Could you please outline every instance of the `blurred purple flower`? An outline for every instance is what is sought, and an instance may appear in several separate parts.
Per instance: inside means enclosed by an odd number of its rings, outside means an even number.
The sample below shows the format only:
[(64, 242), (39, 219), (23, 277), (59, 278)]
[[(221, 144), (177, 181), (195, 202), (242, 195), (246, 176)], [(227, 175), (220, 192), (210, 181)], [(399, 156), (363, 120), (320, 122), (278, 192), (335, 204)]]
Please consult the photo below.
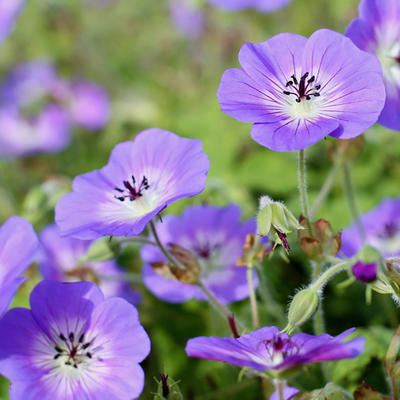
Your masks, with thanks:
[(189, 340), (186, 347), (186, 352), (189, 356), (224, 362), (243, 367), (251, 368), (258, 371), (275, 370), (282, 372), (302, 365), (325, 361), (330, 361), (348, 358), (353, 358), (359, 355), (363, 350), (365, 339), (361, 337), (344, 342), (342, 341), (354, 331), (354, 327), (335, 337), (326, 334), (315, 336), (302, 333), (298, 333), (290, 337), (285, 333), (281, 333), (278, 327), (266, 327), (244, 335), (237, 339), (227, 337), (223, 338), (215, 337), (198, 337)]
[(377, 271), (378, 267), (376, 263), (372, 263), (366, 264), (361, 261), (357, 261), (353, 266), (352, 268), (352, 272), (356, 279), (361, 282), (366, 283), (368, 283), (374, 281), (377, 277)]
[(347, 29), (346, 34), (360, 49), (376, 55), (379, 59), (382, 65), (386, 90), (386, 102), (378, 121), (381, 124), (389, 129), (400, 130), (400, 114), (398, 110), (400, 109), (400, 4), (399, 0), (361, 0), (359, 7), (359, 12), (360, 18), (354, 19)]
[(65, 94), (64, 101), (66, 105), (73, 122), (77, 125), (81, 126), (88, 130), (93, 131), (99, 130), (107, 123), (109, 116), (109, 111), (110, 107), (107, 93), (100, 86), (90, 82), (84, 81), (80, 81), (68, 84), (68, 89)]
[(105, 399), (128, 400), (139, 397), (144, 385), (144, 372), (138, 363), (146, 358), (150, 350), (150, 340), (140, 323), (136, 308), (121, 298), (104, 299), (102, 292), (91, 282), (63, 283), (52, 281), (42, 281), (33, 290), (30, 297), (31, 310), (23, 308), (16, 308), (8, 311), (0, 322), (0, 372), (11, 381), (10, 398), (17, 400), (58, 399)]
[(86, 81), (72, 83), (62, 80), (56, 73), (52, 65), (43, 61), (35, 61), (17, 66), (3, 82), (0, 92), (0, 155), (4, 157), (24, 156), (44, 152), (57, 152), (66, 147), (70, 140), (70, 130), (73, 125), (80, 125), (90, 130), (95, 130), (100, 128), (107, 122), (109, 105), (106, 93), (101, 88), (94, 84)]
[(26, 4), (26, 0), (2, 0), (0, 3), (0, 43), (4, 41), (7, 36), (9, 35), (13, 28), (16, 20), (19, 16)]
[(378, 250), (386, 257), (396, 256), (400, 255), (400, 198), (389, 198), (383, 200), (378, 206), (361, 216), (361, 222), (364, 228), (366, 235), (366, 243), (364, 243), (355, 223), (352, 224), (342, 232), (342, 244), (341, 251), (346, 257), (351, 257), (357, 253), (364, 244), (369, 244)]
[(239, 51), (239, 60), (243, 68), (230, 69), (224, 72), (218, 92), (218, 98), (223, 112), (241, 121), (254, 123), (251, 132), (252, 138), (262, 145), (276, 151), (290, 151), (303, 149), (317, 142), (328, 135), (344, 139), (352, 138), (362, 133), (377, 121), (385, 100), (385, 92), (380, 64), (376, 57), (360, 50), (346, 37), (338, 33), (324, 29), (316, 32), (308, 39), (302, 36), (288, 33), (280, 34), (264, 42), (255, 44), (247, 43)]
[(38, 247), (38, 240), (31, 224), (24, 219), (16, 216), (12, 216), (1, 226), (0, 231), (0, 316), (6, 311), (19, 287), (25, 280), (22, 275), (29, 266)]
[[(234, 265), (241, 255), (246, 235), (256, 231), (256, 225), (255, 220), (250, 220), (243, 224), (240, 223), (240, 207), (233, 205), (223, 208), (213, 206), (201, 205), (186, 208), (181, 217), (168, 215), (156, 225), (158, 234), (163, 244), (171, 243), (181, 246), (196, 256), (200, 264), (200, 278), (204, 284), (216, 297), (221, 303), (226, 304), (246, 298), (249, 294), (246, 276), (246, 268)], [(147, 245), (142, 248), (141, 256), (146, 264), (143, 270), (143, 277), (146, 287), (159, 298), (171, 302), (182, 302), (192, 298), (205, 301), (207, 298), (197, 285), (186, 284), (178, 281), (166, 278), (154, 271), (150, 264), (166, 260), (158, 248), (151, 245)]]
[(225, 10), (232, 11), (237, 11), (249, 8), (253, 8), (261, 12), (273, 12), (278, 10), (288, 5), (288, 4), (294, 0), (206, 0), (211, 4), (215, 6), (220, 7)]
[(56, 222), (62, 235), (72, 236), (81, 239), (93, 239), (103, 236), (132, 236), (140, 234), (150, 220), (158, 214), (171, 203), (182, 198), (196, 195), (204, 189), (209, 165), (208, 157), (203, 151), (200, 140), (182, 138), (170, 132), (154, 128), (146, 130), (137, 135), (133, 141), (118, 144), (112, 152), (108, 164), (101, 169), (75, 177), (73, 184), (73, 192), (65, 195), (56, 206)]
[[(285, 385), (283, 394), (284, 396), (284, 400), (290, 400), (298, 394), (301, 391), (293, 387), (286, 386)], [(280, 400), (279, 392), (277, 391), (275, 391), (270, 398), (270, 400)]]
[(123, 281), (123, 272), (113, 260), (98, 262), (85, 262), (81, 265), (78, 260), (85, 255), (92, 241), (88, 241), (71, 238), (60, 237), (56, 225), (49, 225), (40, 233), (41, 250), (39, 260), (40, 270), (44, 278), (54, 280), (70, 282), (86, 280), (96, 282), (106, 298), (117, 296), (125, 298), (126, 300), (135, 304), (139, 303), (140, 299), (140, 295), (129, 287), (127, 283)]
[(171, 19), (177, 31), (184, 35), (188, 36), (193, 39), (199, 38), (202, 34), (204, 30), (205, 18), (203, 10), (193, 5), (187, 0), (169, 0), (169, 7)]

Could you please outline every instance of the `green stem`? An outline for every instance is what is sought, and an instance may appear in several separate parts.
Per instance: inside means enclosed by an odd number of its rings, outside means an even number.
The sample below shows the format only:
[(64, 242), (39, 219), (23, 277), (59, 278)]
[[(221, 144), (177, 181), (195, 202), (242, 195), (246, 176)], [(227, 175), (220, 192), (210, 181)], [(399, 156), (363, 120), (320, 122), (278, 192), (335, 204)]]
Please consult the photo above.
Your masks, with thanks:
[(170, 263), (176, 267), (185, 270), (186, 268), (179, 261), (175, 259), (163, 245), (160, 239), (156, 230), (155, 225), (153, 221), (150, 221), (149, 226), (150, 224), (150, 229), (152, 233), (157, 245), (161, 251)]
[(253, 267), (249, 266), (247, 268), (247, 280), (249, 289), (249, 293), (251, 309), (253, 328), (255, 330), (259, 328), (259, 319), (258, 312), (257, 301), (254, 288), (253, 279)]
[(307, 220), (307, 224), (309, 229), (311, 230), (310, 219), (310, 214), (308, 200), (307, 192), (306, 169), (306, 164), (305, 149), (299, 151), (298, 156), (298, 186), (300, 198), (301, 207), (301, 211), (303, 215)]
[[(227, 319), (231, 317), (232, 316), (232, 312), (226, 307), (220, 303), (217, 299), (207, 288), (201, 281), (198, 284), (198, 285), (214, 307), (221, 315)], [(236, 323), (240, 330), (244, 331), (244, 327), (242, 323), (236, 319), (235, 318)]]
[(332, 266), (327, 270), (316, 280), (311, 284), (309, 288), (316, 291), (328, 281), (337, 273), (346, 268), (348, 264), (348, 261), (343, 261), (345, 262), (342, 262)]
[(345, 163), (343, 166), (343, 184), (345, 193), (350, 210), (358, 230), (363, 242), (367, 241), (366, 240), (366, 235), (364, 227), (361, 222), (360, 215), (356, 200), (355, 192), (351, 177), (351, 173), (349, 163)]
[(276, 379), (278, 380), (276, 380), (274, 381), (276, 390), (277, 391), (279, 396), (279, 400), (285, 400), (284, 391), (285, 385), (285, 381)]
[(331, 170), (326, 179), (320, 191), (311, 208), (310, 213), (310, 217), (313, 218), (313, 217), (321, 205), (329, 194), (332, 188), (335, 178), (340, 167), (339, 163), (335, 163), (331, 169)]

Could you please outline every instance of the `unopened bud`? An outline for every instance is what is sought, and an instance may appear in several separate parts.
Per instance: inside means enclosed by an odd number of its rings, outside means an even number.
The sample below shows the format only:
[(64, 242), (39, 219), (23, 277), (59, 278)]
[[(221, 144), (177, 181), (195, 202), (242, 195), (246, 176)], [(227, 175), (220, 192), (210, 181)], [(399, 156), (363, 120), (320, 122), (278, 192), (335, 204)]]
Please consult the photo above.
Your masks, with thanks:
[(290, 305), (288, 315), (288, 325), (285, 330), (289, 333), (293, 331), (297, 327), (301, 326), (313, 316), (317, 310), (319, 305), (319, 297), (316, 291), (312, 289), (304, 289), (297, 293), (294, 297)]

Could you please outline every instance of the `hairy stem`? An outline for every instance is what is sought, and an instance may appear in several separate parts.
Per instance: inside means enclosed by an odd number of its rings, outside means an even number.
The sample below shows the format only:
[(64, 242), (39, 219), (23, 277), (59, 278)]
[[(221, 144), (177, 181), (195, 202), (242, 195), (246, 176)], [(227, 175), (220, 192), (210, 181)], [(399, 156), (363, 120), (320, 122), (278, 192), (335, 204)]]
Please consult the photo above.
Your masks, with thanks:
[(150, 224), (150, 229), (152, 233), (156, 243), (159, 248), (164, 255), (171, 264), (180, 269), (186, 269), (179, 261), (174, 258), (164, 246), (161, 241), (156, 230), (155, 225), (153, 221), (150, 221), (149, 226)]
[(345, 262), (342, 262), (332, 266), (319, 276), (319, 278), (313, 282), (310, 286), (310, 289), (312, 289), (316, 291), (320, 289), (323, 286), (337, 273), (346, 268), (349, 262), (347, 261), (343, 261)]
[(311, 231), (310, 218), (310, 214), (308, 200), (307, 190), (306, 169), (306, 164), (305, 149), (299, 151), (298, 156), (298, 185), (299, 193), (300, 197), (301, 211), (303, 215), (307, 220), (308, 227)]

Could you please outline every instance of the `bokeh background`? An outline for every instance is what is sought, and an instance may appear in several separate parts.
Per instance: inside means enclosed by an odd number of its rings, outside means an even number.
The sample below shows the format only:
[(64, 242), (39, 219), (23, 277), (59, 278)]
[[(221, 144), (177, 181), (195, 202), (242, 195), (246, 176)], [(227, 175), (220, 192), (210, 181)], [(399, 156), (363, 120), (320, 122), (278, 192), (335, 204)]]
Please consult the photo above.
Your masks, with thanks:
[[(357, 16), (358, 0), (295, 0), (287, 7), (273, 14), (261, 14), (251, 10), (229, 13), (205, 4), (205, 30), (197, 39), (178, 31), (172, 22), (168, 0), (30, 0), (17, 21), (14, 31), (0, 46), (0, 80), (18, 64), (39, 59), (52, 62), (61, 76), (88, 79), (102, 86), (109, 94), (111, 107), (109, 123), (101, 130), (92, 134), (76, 127), (70, 146), (56, 154), (44, 154), (20, 158), (0, 159), (0, 218), (2, 222), (10, 215), (22, 215), (32, 222), (38, 230), (53, 220), (53, 208), (57, 198), (70, 189), (70, 181), (74, 176), (103, 166), (115, 144), (132, 138), (143, 129), (157, 126), (187, 137), (201, 139), (211, 162), (207, 188), (200, 196), (174, 204), (166, 212), (178, 213), (186, 204), (205, 202), (223, 205), (235, 202), (242, 206), (244, 218), (253, 217), (258, 197), (263, 194), (284, 201), (297, 216), (300, 211), (297, 189), (296, 153), (276, 153), (258, 145), (250, 139), (250, 124), (241, 123), (220, 112), (215, 93), (224, 69), (238, 66), (237, 54), (243, 43), (263, 41), (280, 32), (292, 32), (308, 36), (317, 29), (328, 28), (343, 33), (349, 22)], [(155, 298), (141, 286), (139, 250), (132, 246), (121, 255), (119, 263), (138, 277), (135, 285), (144, 295), (139, 309), (141, 320), (152, 339), (152, 353), (143, 364), (146, 374), (146, 387), (141, 399), (152, 399), (157, 387), (154, 377), (163, 371), (177, 380), (187, 400), (262, 399), (260, 382), (255, 378), (238, 380), (239, 369), (218, 363), (187, 358), (183, 349), (190, 337), (206, 335), (229, 335), (228, 324), (210, 308), (194, 301), (179, 305), (166, 304)], [(394, 328), (398, 325), (398, 310), (387, 296), (374, 295), (372, 305), (365, 305), (363, 285), (357, 283), (342, 290), (333, 284), (327, 288), (324, 301), (328, 332), (334, 334), (355, 325), (368, 338), (366, 352), (357, 360), (342, 361), (328, 366), (329, 377), (351, 391), (364, 379), (377, 389), (387, 391), (381, 361)], [(363, 152), (353, 163), (352, 173), (361, 211), (368, 211), (384, 197), (400, 196), (400, 134), (376, 126), (366, 132)], [(261, 320), (264, 325), (275, 324), (283, 328), (288, 300), (309, 278), (309, 265), (296, 245), (296, 236), (291, 236), (292, 251), (286, 261), (278, 251), (264, 266), (270, 291), (282, 308), (277, 312), (271, 310), (270, 304), (261, 304)], [(331, 168), (330, 150), (335, 140), (329, 137), (308, 149), (308, 172), (310, 201), (315, 198)], [(336, 231), (350, 224), (351, 216), (343, 194), (340, 174), (337, 174), (331, 194), (316, 215), (330, 221)], [(294, 381), (301, 389), (310, 390), (324, 386), (320, 366), (309, 368)], [(34, 265), (29, 271), (30, 280), (20, 290), (14, 305), (27, 305), (28, 294), (39, 277)], [(242, 320), (250, 321), (249, 302), (243, 301), (233, 307)], [(1, 387), (3, 399), (7, 398), (7, 382), (3, 379)], [(346, 279), (341, 275), (333, 283)], [(311, 325), (304, 329), (312, 333)]]

